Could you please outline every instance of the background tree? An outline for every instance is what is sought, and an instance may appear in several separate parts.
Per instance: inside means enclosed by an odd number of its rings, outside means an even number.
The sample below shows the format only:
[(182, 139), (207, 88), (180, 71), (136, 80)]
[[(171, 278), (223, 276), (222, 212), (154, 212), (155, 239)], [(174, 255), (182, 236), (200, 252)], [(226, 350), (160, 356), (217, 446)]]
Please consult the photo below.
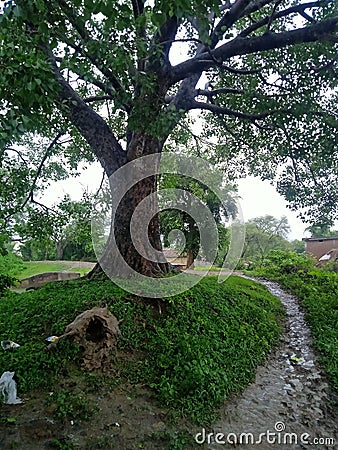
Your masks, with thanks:
[[(65, 133), (78, 144), (79, 158), (96, 158), (109, 176), (128, 162), (146, 155), (160, 153), (167, 138), (192, 109), (210, 113), (203, 137), (217, 139), (217, 148), (208, 155), (225, 167), (233, 177), (247, 173), (259, 174), (263, 179), (277, 178), (277, 187), (294, 208), (307, 208), (302, 217), (334, 217), (337, 205), (337, 161), (335, 133), (337, 125), (335, 107), (337, 79), (334, 72), (337, 59), (334, 44), (337, 40), (337, 13), (335, 0), (303, 2), (264, 0), (205, 1), (161, 0), (150, 4), (141, 0), (114, 2), (76, 0), (72, 2), (49, 0), (8, 0), (4, 5), (0, 19), (0, 96), (1, 144), (4, 149), (27, 132), (38, 132), (60, 147), (60, 136)], [(168, 265), (148, 260), (140, 255), (131, 243), (129, 225), (132, 213), (141, 200), (157, 190), (157, 180), (155, 176), (142, 180), (127, 192), (119, 207), (114, 230), (117, 245), (124, 258), (134, 269), (151, 276), (171, 270)], [(159, 223), (156, 214), (148, 227), (150, 243), (156, 249), (161, 250)], [(175, 54), (181, 44), (186, 44), (184, 57), (179, 61)], [(58, 150), (60, 156), (68, 155), (68, 146)]]
[(246, 224), (246, 232), (245, 243), (243, 253), (243, 257), (249, 259), (254, 258), (258, 258), (259, 260), (263, 260), (270, 250), (287, 250), (290, 248), (290, 244), (286, 239), (290, 229), (287, 219), (284, 215), (279, 219), (269, 215), (258, 217), (251, 220)]
[(307, 227), (305, 231), (307, 231), (311, 233), (311, 237), (317, 238), (318, 237), (323, 237), (338, 236), (338, 230), (332, 230), (330, 224), (328, 223), (315, 223), (308, 227)]
[[(166, 209), (160, 213), (160, 219), (161, 231), (164, 236), (165, 245), (169, 244), (168, 237), (173, 230), (178, 230), (182, 232), (184, 242), (182, 243), (178, 235), (172, 244), (187, 254), (187, 267), (193, 267), (194, 261), (199, 253), (208, 261), (213, 262), (216, 258), (218, 263), (221, 263), (226, 253), (229, 242), (229, 233), (225, 230), (224, 223), (236, 215), (237, 209), (235, 198), (236, 193), (233, 186), (222, 187), (222, 194), (220, 199), (210, 188), (193, 179), (177, 175), (168, 175), (166, 174), (161, 177), (160, 184), (160, 202), (162, 207)], [(201, 245), (199, 226), (206, 229), (211, 229), (207, 216), (197, 223), (193, 216), (188, 212), (192, 210), (192, 204), (195, 198), (199, 200), (211, 213), (214, 220), (217, 225), (218, 233), (218, 242), (214, 242), (210, 234), (210, 238), (202, 247)], [(169, 193), (163, 194), (163, 189), (173, 189)], [(201, 206), (195, 205), (200, 210), (202, 210)], [(173, 208), (170, 207), (174, 204)]]
[(14, 228), (16, 232), (24, 243), (21, 247), (20, 250), (24, 259), (81, 259), (85, 258), (95, 259), (95, 254), (93, 249), (91, 233), (91, 220), (92, 206), (94, 198), (85, 193), (81, 201), (72, 201), (67, 194), (58, 205), (54, 205), (50, 208), (28, 208), (27, 213), (18, 218), (17, 222)]
[(296, 253), (301, 254), (305, 254), (305, 242), (302, 240), (295, 239), (290, 242), (291, 250), (295, 252)]

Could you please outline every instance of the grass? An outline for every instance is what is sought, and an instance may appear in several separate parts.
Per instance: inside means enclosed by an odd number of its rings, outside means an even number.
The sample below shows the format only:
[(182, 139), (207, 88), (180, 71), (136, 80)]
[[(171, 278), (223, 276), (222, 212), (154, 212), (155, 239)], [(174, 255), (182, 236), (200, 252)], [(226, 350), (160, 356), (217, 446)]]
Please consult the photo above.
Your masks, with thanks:
[(47, 272), (56, 272), (60, 271), (67, 270), (68, 266), (62, 263), (47, 263), (36, 261), (32, 261), (28, 262), (24, 262), (23, 268), (14, 275), (19, 279), (27, 278), (31, 276), (41, 274)]
[(48, 284), (37, 290), (20, 294), (9, 292), (0, 300), (0, 340), (9, 339), (22, 345), (14, 352), (0, 352), (0, 368), (16, 372), (20, 394), (35, 388), (52, 389), (54, 384), (59, 385), (64, 373), (80, 372), (77, 363), (81, 355), (79, 348), (65, 340), (59, 341), (54, 350), (46, 352), (44, 340), (48, 335), (61, 335), (66, 327), (79, 313), (96, 305), (108, 304), (111, 311), (122, 322), (120, 326), (122, 337), (118, 344), (120, 350), (126, 352), (135, 351), (145, 356), (132, 361), (118, 360), (120, 378), (133, 384), (142, 383), (151, 387), (162, 404), (197, 423), (207, 423), (214, 418), (215, 409), (228, 395), (240, 391), (254, 379), (255, 367), (264, 361), (273, 345), (278, 341), (282, 329), (281, 325), (283, 310), (279, 301), (269, 293), (265, 287), (251, 281), (237, 277), (230, 277), (226, 282), (219, 284), (216, 277), (207, 277), (190, 290), (166, 300), (164, 304), (165, 314), (159, 315), (157, 311), (157, 301), (147, 300), (128, 294), (110, 281), (98, 281), (78, 280)]
[[(35, 261), (30, 261), (28, 262), (24, 262), (23, 265), (15, 275), (16, 278), (21, 279), (40, 274), (48, 272), (52, 272), (67, 271), (80, 273), (81, 277), (82, 276), (90, 271), (90, 268), (78, 268), (76, 267), (70, 268), (69, 264), (67, 264), (60, 262), (50, 263)], [(76, 265), (76, 262), (73, 264)]]
[(79, 274), (82, 276), (90, 272), (91, 269), (89, 268), (79, 268), (75, 267), (68, 270), (71, 272), (81, 273)]
[(194, 267), (194, 270), (199, 271), (204, 271), (208, 270), (209, 272), (212, 271), (217, 271), (217, 272), (223, 269), (221, 267), (211, 266), (212, 267), (208, 266), (198, 266), (198, 265)]

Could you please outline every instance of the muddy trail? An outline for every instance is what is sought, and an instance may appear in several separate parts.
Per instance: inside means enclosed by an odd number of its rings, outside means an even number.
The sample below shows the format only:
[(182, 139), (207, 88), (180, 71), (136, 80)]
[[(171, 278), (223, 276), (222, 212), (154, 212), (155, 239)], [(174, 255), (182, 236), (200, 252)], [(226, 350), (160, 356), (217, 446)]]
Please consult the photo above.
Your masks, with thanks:
[[(331, 390), (320, 368), (316, 355), (312, 349), (310, 331), (298, 302), (294, 296), (285, 292), (277, 283), (266, 281), (256, 280), (265, 285), (271, 293), (280, 299), (286, 310), (286, 329), (279, 347), (271, 356), (265, 365), (258, 368), (255, 382), (246, 389), (241, 395), (227, 401), (221, 411), (221, 419), (213, 426), (212, 435), (207, 431), (204, 441), (209, 449), (234, 448), (269, 450), (274, 449), (290, 450), (295, 449), (331, 449), (338, 448), (338, 429), (337, 412), (334, 407), (337, 400)], [(198, 436), (200, 442), (204, 439), (204, 434)]]

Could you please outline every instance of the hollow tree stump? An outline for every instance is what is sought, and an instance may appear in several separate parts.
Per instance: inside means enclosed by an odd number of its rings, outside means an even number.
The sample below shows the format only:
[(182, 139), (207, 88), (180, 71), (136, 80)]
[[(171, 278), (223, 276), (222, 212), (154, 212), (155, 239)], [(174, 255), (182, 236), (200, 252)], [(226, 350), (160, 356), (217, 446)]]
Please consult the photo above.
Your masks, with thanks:
[(116, 348), (118, 334), (120, 336), (119, 322), (115, 316), (109, 312), (108, 307), (103, 308), (95, 307), (76, 316), (75, 320), (66, 327), (65, 332), (60, 338), (67, 338), (78, 344), (82, 352), (82, 366), (89, 370), (102, 369), (108, 365), (111, 352)]

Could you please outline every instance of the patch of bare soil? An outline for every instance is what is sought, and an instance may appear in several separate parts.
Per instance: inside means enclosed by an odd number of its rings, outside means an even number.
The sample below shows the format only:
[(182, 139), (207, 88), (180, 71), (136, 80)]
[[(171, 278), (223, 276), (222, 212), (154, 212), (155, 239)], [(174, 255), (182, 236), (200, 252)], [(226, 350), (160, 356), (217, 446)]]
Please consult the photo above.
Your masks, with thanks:
[[(57, 414), (57, 403), (54, 403), (53, 394), (35, 392), (25, 398), (25, 403), (21, 405), (2, 405), (2, 417), (16, 421), (0, 424), (0, 449), (36, 450), (49, 449), (98, 449), (131, 450), (142, 449), (149, 450), (166, 448), (169, 441), (169, 431), (174, 432), (168, 412), (160, 407), (153, 398), (150, 390), (140, 385), (124, 384), (112, 390), (89, 394), (84, 394), (87, 402), (83, 409), (93, 410), (88, 419), (76, 418), (58, 419)], [(82, 385), (72, 386), (72, 390), (79, 390)], [(67, 409), (67, 396), (64, 403)]]

